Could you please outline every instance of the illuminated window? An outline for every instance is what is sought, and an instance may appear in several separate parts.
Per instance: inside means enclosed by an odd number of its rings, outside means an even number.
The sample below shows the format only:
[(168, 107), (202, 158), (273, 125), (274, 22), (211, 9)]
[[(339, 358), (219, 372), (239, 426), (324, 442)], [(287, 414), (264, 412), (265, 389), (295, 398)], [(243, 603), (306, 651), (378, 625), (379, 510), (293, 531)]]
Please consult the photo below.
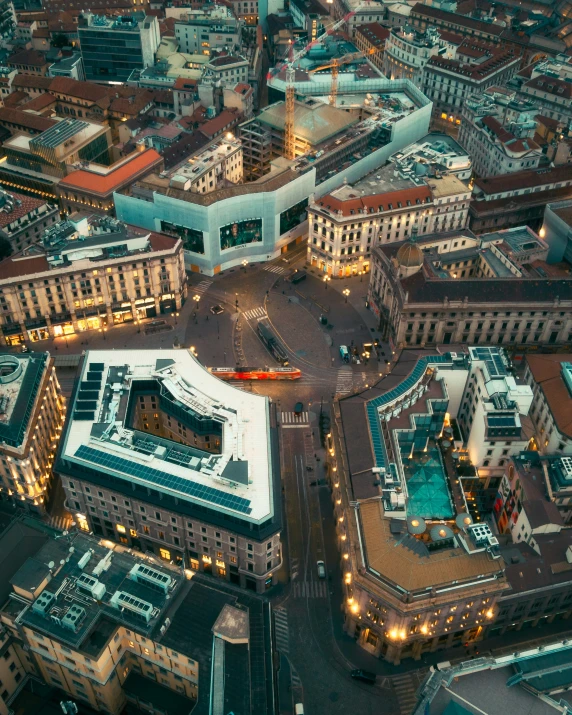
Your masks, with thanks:
[(137, 536), (137, 531), (133, 529), (130, 529), (130, 536), (134, 538), (138, 537)]
[(126, 529), (123, 525), (119, 524), (117, 524), (116, 527), (117, 531), (121, 533), (126, 533)]
[(171, 555), (169, 550), (162, 548), (160, 548), (160, 556), (164, 559), (169, 560), (171, 559)]

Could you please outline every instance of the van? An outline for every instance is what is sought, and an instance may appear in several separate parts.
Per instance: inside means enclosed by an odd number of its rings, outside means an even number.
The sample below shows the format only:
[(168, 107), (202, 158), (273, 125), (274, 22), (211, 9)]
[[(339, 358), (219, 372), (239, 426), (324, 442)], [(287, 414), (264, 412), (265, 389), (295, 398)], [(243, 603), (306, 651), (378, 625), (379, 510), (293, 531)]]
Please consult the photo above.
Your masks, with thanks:
[(304, 715), (304, 707), (302, 703), (297, 703), (295, 706), (295, 715)]
[(350, 675), (352, 678), (368, 684), (372, 685), (376, 683), (376, 674), (362, 669), (357, 669), (351, 671)]
[(296, 270), (292, 275), (290, 279), (292, 284), (297, 284), (306, 279), (307, 275), (305, 271), (300, 271)]
[(343, 345), (341, 345), (339, 349), (341, 358), (345, 363), (349, 363), (350, 361), (350, 355), (347, 346)]

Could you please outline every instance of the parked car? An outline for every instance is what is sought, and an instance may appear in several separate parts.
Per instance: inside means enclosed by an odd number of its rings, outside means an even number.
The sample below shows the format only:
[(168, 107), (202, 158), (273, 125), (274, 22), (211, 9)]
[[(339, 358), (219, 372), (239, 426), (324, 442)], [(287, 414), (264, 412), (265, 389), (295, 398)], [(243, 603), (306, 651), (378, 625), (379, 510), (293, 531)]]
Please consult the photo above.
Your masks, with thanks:
[(372, 672), (361, 669), (355, 669), (357, 670), (352, 670), (350, 674), (352, 678), (368, 684), (375, 684), (376, 680), (376, 674)]
[(300, 415), (302, 412), (304, 408), (302, 402), (298, 402), (295, 404), (294, 411), (295, 415)]
[(214, 305), (216, 306), (212, 306), (210, 310), (214, 315), (218, 315), (224, 312), (224, 308), (223, 307), (219, 305)]
[(320, 560), (317, 561), (317, 566), (318, 576), (321, 580), (326, 578), (326, 571), (324, 561)]

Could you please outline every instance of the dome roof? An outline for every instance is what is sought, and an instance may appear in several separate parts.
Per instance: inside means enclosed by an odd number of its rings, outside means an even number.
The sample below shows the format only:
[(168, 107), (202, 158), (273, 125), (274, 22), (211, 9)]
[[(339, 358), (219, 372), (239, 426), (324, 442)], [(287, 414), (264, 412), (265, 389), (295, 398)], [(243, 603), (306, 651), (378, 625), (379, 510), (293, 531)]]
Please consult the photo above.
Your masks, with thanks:
[(399, 266), (406, 267), (418, 267), (422, 265), (424, 259), (422, 250), (413, 241), (408, 241), (400, 247), (396, 255), (396, 259)]

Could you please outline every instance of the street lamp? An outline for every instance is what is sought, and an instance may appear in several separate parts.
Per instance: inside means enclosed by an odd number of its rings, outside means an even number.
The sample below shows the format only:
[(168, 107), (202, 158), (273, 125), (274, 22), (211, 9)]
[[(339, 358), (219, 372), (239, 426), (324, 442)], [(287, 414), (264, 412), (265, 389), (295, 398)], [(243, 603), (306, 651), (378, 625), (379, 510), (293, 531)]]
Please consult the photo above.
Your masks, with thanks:
[(248, 264), (248, 260), (246, 259), (245, 259), (242, 261), (242, 265), (245, 270)]
[(196, 357), (197, 357), (197, 352), (195, 347), (193, 346), (192, 345), (189, 349), (193, 356)]
[(359, 271), (360, 278), (360, 282), (364, 281), (363, 280), (363, 275), (364, 271), (362, 270)]
[(195, 301), (196, 305), (196, 309), (198, 312), (200, 297), (200, 295), (196, 294), (193, 297), (194, 302)]
[(331, 279), (332, 278), (328, 275), (325, 275), (323, 279), (325, 285), (325, 289), (327, 289), (328, 283)]
[(177, 312), (174, 313), (175, 321), (176, 326), (177, 324), (177, 319), (179, 315), (179, 313)]
[(236, 291), (235, 296), (235, 302), (236, 312), (238, 312), (239, 301), (238, 300), (238, 294)]
[(350, 293), (350, 290), (347, 288), (342, 291), (345, 297), (345, 302), (347, 303), (348, 301), (348, 297)]

